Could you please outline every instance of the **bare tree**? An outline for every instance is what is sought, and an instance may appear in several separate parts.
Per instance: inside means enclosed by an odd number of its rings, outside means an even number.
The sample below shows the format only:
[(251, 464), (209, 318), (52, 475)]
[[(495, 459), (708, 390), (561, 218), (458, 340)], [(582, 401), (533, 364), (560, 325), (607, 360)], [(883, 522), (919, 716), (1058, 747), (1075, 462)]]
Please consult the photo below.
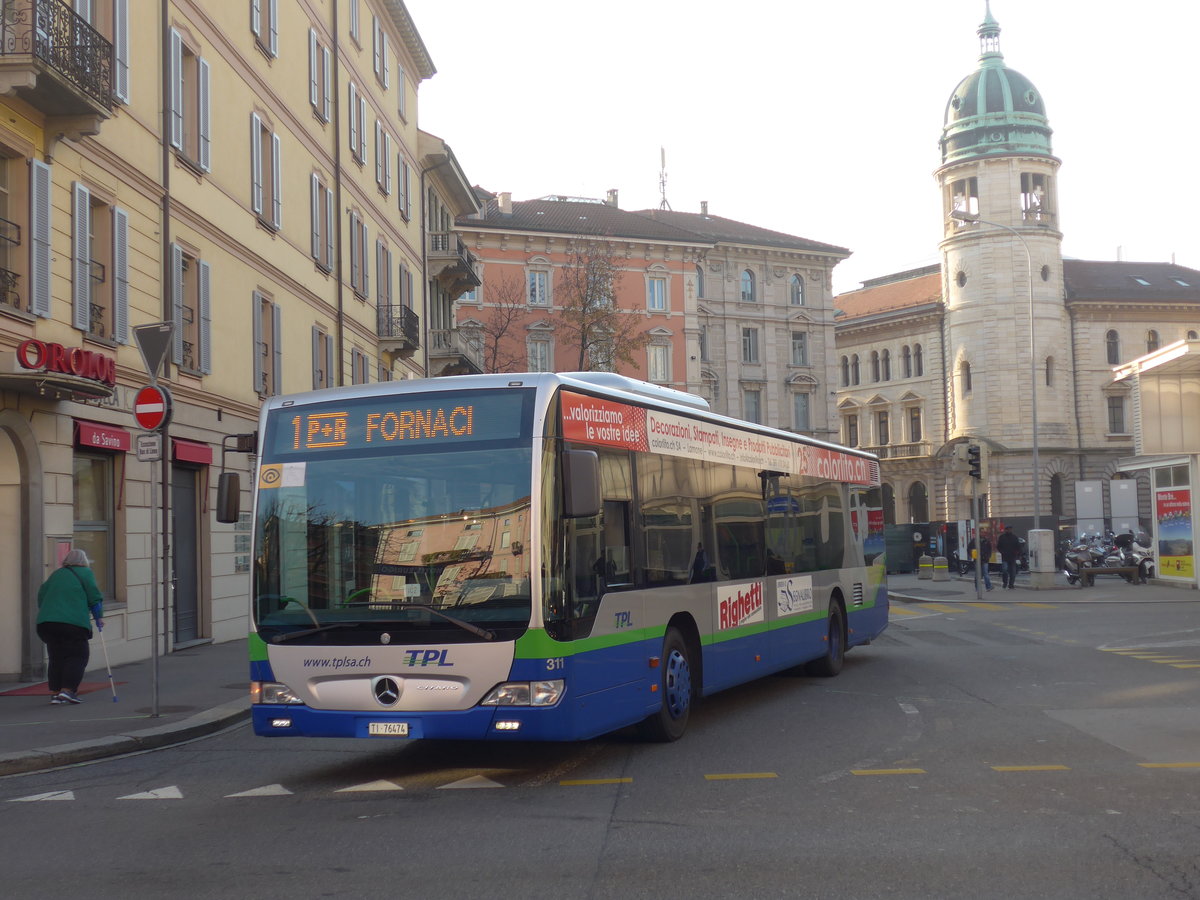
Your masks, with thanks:
[(623, 273), (614, 255), (612, 243), (593, 240), (578, 240), (569, 248), (567, 261), (558, 274), (555, 294), (565, 332), (578, 343), (577, 371), (616, 371), (619, 362), (640, 370), (634, 354), (646, 345), (649, 336), (643, 331), (643, 319), (617, 306), (618, 291)]
[(515, 274), (505, 273), (494, 282), (486, 283), (482, 290), (481, 326), (473, 329), (475, 338), (483, 350), (483, 368), (485, 373), (495, 373), (521, 371), (525, 367), (520, 334), (517, 330), (527, 311), (523, 280)]

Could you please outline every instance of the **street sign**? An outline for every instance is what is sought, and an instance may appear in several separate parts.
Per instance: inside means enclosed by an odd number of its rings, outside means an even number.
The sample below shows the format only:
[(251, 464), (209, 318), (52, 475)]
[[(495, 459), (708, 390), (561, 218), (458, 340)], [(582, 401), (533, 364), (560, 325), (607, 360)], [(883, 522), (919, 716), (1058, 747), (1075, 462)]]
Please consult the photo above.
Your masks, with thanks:
[(147, 371), (152, 383), (156, 382), (159, 370), (171, 345), (174, 328), (174, 322), (158, 322), (133, 327), (133, 331)]
[(136, 435), (136, 458), (140, 461), (148, 461), (153, 462), (161, 459), (162, 443), (162, 435), (156, 432)]
[(148, 431), (156, 431), (163, 428), (170, 420), (172, 406), (170, 394), (165, 387), (154, 385), (149, 385), (141, 388), (135, 396), (133, 407), (134, 419), (140, 427)]

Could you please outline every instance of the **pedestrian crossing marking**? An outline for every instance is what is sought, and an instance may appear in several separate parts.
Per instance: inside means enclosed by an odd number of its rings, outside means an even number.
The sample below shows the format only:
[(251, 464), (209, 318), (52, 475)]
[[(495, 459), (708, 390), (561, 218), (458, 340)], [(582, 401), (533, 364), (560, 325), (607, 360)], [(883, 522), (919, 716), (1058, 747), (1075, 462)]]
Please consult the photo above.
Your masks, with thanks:
[(276, 783), (241, 792), (227, 795), (228, 798), (270, 796), (281, 796), (290, 795), (293, 793), (280, 784)]
[(705, 774), (704, 779), (711, 781), (734, 780), (767, 779), (772, 779), (778, 777), (777, 773), (768, 772), (762, 773), (739, 773), (717, 774)]
[(890, 775), (901, 775), (928, 774), (926, 770), (919, 768), (899, 768), (895, 769), (874, 769), (850, 770), (852, 775), (861, 776)]
[(64, 791), (52, 791), (19, 798), (13, 798), (6, 802), (25, 802), (48, 801), (72, 800), (76, 799), (73, 791), (68, 790)]
[(475, 775), (439, 787), (438, 789), (460, 789), (483, 788), (501, 788), (505, 786), (480, 775)]
[(631, 777), (621, 777), (619, 778), (585, 779), (559, 780), (560, 786), (587, 786), (617, 784), (625, 784), (634, 782)]
[(990, 766), (994, 771), (1001, 772), (1029, 772), (1052, 771), (1069, 771), (1069, 766), (1053, 764), (1055, 765), (1036, 765), (1014, 766)]
[(139, 793), (118, 797), (119, 800), (167, 799), (182, 799), (182, 794), (180, 790), (177, 786), (170, 786)]
[(378, 780), (370, 782), (338, 789), (336, 793), (349, 792), (399, 791), (404, 788), (392, 781), (386, 780)]

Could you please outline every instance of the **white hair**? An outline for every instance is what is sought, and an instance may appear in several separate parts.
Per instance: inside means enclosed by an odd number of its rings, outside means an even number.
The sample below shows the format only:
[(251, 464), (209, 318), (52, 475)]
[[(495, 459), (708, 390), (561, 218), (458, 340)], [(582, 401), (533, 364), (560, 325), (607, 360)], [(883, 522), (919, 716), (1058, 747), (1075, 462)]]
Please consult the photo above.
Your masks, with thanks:
[(69, 551), (63, 559), (62, 566), (90, 566), (90, 561), (85, 551), (78, 548), (76, 548)]

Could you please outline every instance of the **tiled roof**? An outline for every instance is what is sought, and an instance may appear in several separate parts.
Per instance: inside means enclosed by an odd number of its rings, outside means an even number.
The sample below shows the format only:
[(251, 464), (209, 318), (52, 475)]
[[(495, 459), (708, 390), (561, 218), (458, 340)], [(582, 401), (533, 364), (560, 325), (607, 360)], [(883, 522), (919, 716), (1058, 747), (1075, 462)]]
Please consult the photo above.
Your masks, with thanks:
[(1154, 263), (1115, 261), (1099, 261), (1064, 259), (1063, 264), (1067, 300), (1116, 300), (1134, 302), (1141, 301), (1200, 302), (1200, 271), (1171, 263)]
[(851, 251), (845, 248), (775, 231), (713, 215), (662, 210), (641, 210), (638, 215), (647, 216), (657, 221), (671, 224), (713, 240), (790, 249), (820, 251), (850, 256)]
[(925, 273), (904, 279), (888, 281), (878, 280), (871, 286), (837, 295), (833, 301), (834, 308), (845, 313), (837, 318), (839, 323), (853, 319), (942, 301), (940, 268), (932, 271), (918, 270)]
[(458, 218), (456, 225), (464, 230), (500, 228), (506, 230), (544, 232), (574, 235), (590, 235), (621, 238), (698, 243), (712, 243), (697, 233), (601, 202), (567, 199), (539, 199), (513, 202), (511, 216), (500, 213), (495, 202), (486, 202), (486, 218)]

